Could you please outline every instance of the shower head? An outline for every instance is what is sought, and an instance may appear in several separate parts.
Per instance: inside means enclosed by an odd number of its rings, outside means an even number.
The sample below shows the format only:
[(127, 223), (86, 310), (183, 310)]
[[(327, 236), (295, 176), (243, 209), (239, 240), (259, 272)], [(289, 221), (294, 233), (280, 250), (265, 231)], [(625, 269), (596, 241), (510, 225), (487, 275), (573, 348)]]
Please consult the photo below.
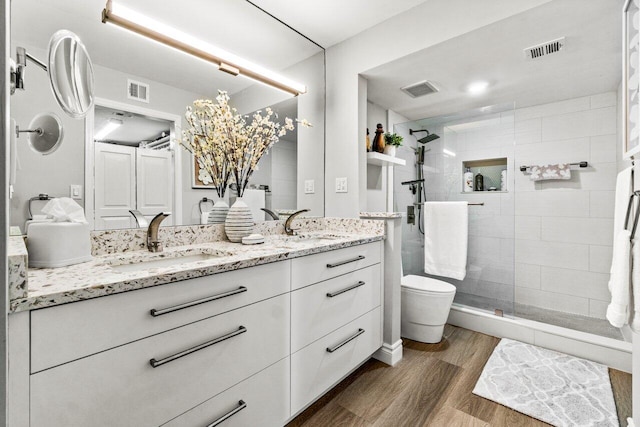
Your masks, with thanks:
[(430, 133), (429, 131), (425, 129), (421, 130), (416, 130), (410, 129), (409, 132), (411, 136), (415, 133), (420, 132), (425, 132), (428, 134), (424, 137), (417, 140), (422, 144), (425, 144), (434, 140), (440, 138), (440, 136), (434, 133)]

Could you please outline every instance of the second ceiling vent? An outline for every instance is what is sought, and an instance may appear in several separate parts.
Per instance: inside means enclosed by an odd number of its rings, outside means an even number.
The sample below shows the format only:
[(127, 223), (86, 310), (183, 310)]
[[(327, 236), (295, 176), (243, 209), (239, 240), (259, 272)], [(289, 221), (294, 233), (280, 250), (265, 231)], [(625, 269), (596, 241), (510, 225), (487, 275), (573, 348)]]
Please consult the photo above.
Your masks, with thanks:
[(401, 88), (402, 91), (415, 98), (435, 93), (439, 91), (431, 82), (425, 80), (420, 82), (409, 85)]
[(524, 49), (524, 54), (527, 59), (536, 59), (544, 57), (562, 51), (565, 46), (565, 36), (551, 41), (540, 44)]

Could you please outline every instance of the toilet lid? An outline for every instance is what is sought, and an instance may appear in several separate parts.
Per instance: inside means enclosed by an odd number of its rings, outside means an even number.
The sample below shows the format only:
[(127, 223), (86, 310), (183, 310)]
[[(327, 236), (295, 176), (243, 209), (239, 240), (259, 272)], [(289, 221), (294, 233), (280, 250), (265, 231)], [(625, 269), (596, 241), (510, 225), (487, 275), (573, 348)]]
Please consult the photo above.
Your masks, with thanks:
[(449, 283), (439, 280), (427, 277), (413, 275), (403, 276), (401, 283), (402, 287), (424, 291), (440, 293), (450, 293), (456, 291), (456, 287)]

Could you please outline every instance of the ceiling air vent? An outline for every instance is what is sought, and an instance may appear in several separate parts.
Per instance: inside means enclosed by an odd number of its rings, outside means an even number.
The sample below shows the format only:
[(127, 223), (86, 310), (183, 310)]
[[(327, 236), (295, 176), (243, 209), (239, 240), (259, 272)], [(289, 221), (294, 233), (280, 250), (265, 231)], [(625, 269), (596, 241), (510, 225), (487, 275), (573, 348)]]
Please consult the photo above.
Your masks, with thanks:
[(439, 90), (430, 82), (425, 80), (425, 81), (420, 82), (406, 86), (400, 89), (412, 97), (416, 98), (438, 92)]
[(147, 103), (149, 102), (149, 85), (147, 84), (131, 80), (128, 80), (128, 86), (127, 90), (128, 98), (131, 99)]
[(537, 59), (549, 55), (560, 52), (565, 46), (565, 37), (563, 37), (558, 39), (537, 45), (524, 49), (525, 57), (530, 60), (533, 59)]

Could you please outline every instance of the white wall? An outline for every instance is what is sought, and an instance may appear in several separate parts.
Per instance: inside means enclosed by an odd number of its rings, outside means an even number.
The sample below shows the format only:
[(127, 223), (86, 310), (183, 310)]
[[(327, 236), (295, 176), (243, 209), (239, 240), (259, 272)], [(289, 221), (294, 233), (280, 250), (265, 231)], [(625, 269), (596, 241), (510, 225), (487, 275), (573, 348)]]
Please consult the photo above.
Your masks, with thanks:
[[(39, 154), (30, 149), (27, 134), (21, 134), (17, 141), (17, 150), (19, 162), (14, 195), (10, 203), (10, 225), (20, 226), (23, 231), (24, 223), (28, 216), (27, 207), (29, 198), (45, 193), (54, 196), (69, 196), (69, 184), (84, 185), (84, 120), (75, 120), (68, 116), (58, 105), (51, 90), (47, 73), (32, 64), (26, 70), (24, 91), (17, 90), (11, 98), (11, 115), (21, 129), (28, 129), (30, 121), (39, 113), (53, 113), (61, 119), (64, 133), (62, 143), (56, 151), (48, 155)], [(46, 58), (46, 52), (25, 46), (29, 52), (40, 58)], [(15, 42), (11, 49), (15, 53)]]
[[(325, 212), (325, 181), (324, 177), (325, 161), (325, 97), (324, 52), (321, 52), (285, 70), (288, 77), (301, 82), (307, 86), (307, 93), (298, 96), (298, 118), (308, 120), (313, 124), (312, 128), (298, 127), (297, 148), (297, 208), (304, 208), (311, 209), (309, 215), (324, 216)], [(282, 101), (291, 95), (283, 97), (282, 93), (262, 85), (255, 85), (234, 95), (232, 100), (235, 107), (241, 112), (251, 112)], [(310, 194), (304, 194), (304, 180), (314, 180), (315, 193)]]
[[(356, 217), (360, 208), (360, 192), (366, 191), (366, 183), (362, 181), (360, 159), (365, 150), (360, 150), (362, 138), (359, 129), (358, 111), (359, 105), (359, 85), (358, 74), (388, 62), (548, 2), (550, 0), (496, 0), (489, 2), (472, 2), (464, 0), (431, 0), (398, 15), (327, 50), (327, 116), (326, 149), (327, 155), (326, 168), (326, 216)], [(335, 177), (347, 177), (349, 193), (334, 193)]]
[(515, 223), (516, 301), (520, 303), (600, 318), (604, 318), (610, 296), (607, 286), (612, 253), (613, 213), (617, 166), (616, 162), (618, 117), (616, 91), (603, 94), (515, 110), (515, 158), (522, 164), (531, 164), (588, 161), (589, 168), (573, 170), (571, 180), (534, 183), (524, 173), (516, 172), (516, 184)]
[[(367, 164), (366, 173), (367, 182), (366, 183), (366, 207), (360, 209), (369, 212), (381, 212), (386, 211), (386, 167)], [(375, 137), (376, 127), (378, 123), (382, 124), (385, 132), (390, 132), (387, 128), (387, 110), (383, 107), (367, 100), (366, 118), (366, 126), (369, 130), (372, 145)], [(359, 151), (365, 149), (365, 138), (361, 135)]]

